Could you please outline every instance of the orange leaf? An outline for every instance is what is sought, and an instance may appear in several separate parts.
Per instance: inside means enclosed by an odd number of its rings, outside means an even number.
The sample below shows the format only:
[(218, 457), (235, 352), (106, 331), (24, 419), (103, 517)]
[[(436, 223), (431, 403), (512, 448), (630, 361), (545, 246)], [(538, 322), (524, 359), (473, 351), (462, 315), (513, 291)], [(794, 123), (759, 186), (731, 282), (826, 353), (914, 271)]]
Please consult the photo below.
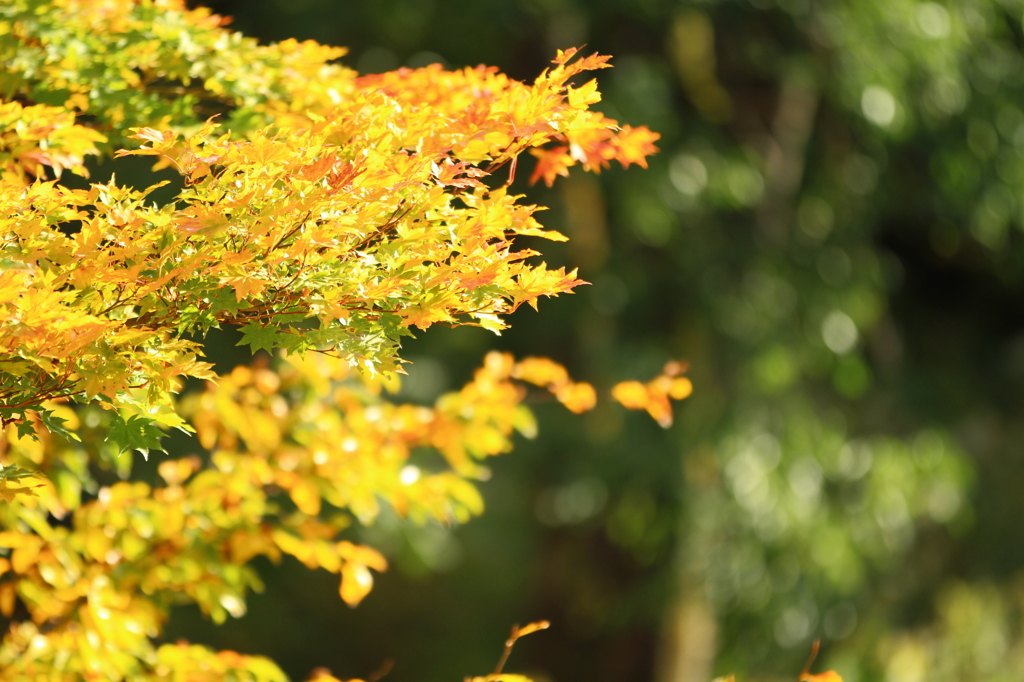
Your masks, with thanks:
[[(327, 669), (317, 669), (313, 671), (312, 675), (307, 682), (341, 682), (338, 677), (333, 676)], [(354, 680), (350, 680), (347, 682), (357, 682)]]
[(624, 125), (616, 138), (618, 150), (615, 157), (623, 167), (627, 167), (631, 164), (636, 164), (644, 168), (648, 167), (646, 157), (656, 153), (659, 149), (653, 143), (660, 138), (660, 135), (643, 126), (636, 128)]
[(11, 582), (0, 583), (0, 611), (4, 616), (9, 617), (13, 614), (16, 596), (16, 583)]
[(670, 427), (673, 422), (673, 418), (671, 405), (666, 394), (658, 392), (649, 391), (647, 404), (645, 407), (648, 413), (661, 427), (666, 428)]
[(530, 154), (538, 158), (537, 164), (530, 178), (529, 183), (534, 184), (542, 178), (547, 186), (551, 187), (557, 176), (568, 177), (569, 172), (568, 168), (576, 163), (575, 159), (569, 154), (569, 148), (563, 145), (548, 149), (531, 149)]
[(515, 636), (518, 638), (534, 632), (546, 629), (550, 627), (549, 621), (543, 621), (533, 622), (521, 627), (517, 627), (515, 631)]

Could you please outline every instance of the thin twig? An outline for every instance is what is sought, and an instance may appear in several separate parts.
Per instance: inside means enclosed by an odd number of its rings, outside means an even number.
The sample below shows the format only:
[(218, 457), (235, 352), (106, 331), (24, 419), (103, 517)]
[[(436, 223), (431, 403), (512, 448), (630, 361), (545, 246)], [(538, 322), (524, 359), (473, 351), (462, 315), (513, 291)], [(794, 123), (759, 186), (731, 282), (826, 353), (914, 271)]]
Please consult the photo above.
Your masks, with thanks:
[(550, 623), (547, 621), (537, 621), (539, 622), (530, 623), (521, 628), (517, 625), (513, 626), (510, 637), (506, 640), (504, 650), (495, 670), (494, 675), (500, 675), (516, 641), (521, 637), (536, 631), (549, 628)]
[(382, 678), (388, 674), (394, 665), (394, 660), (387, 658), (377, 670), (372, 673), (366, 678), (366, 682), (377, 682)]
[(816, 639), (813, 643), (810, 655), (797, 682), (801, 682), (807, 678), (811, 667), (818, 653), (820, 645), (820, 640)]

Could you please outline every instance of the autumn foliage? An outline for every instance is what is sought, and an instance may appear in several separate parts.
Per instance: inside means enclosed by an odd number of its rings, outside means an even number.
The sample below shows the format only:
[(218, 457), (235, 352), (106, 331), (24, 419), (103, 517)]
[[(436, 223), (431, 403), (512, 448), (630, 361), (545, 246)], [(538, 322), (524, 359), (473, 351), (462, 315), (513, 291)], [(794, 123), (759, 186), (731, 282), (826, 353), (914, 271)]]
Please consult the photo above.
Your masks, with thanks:
[[(17, 0), (0, 7), (0, 416), (0, 612), (12, 622), (0, 646), (0, 678), (61, 680), (279, 680), (285, 677), (270, 660), (184, 644), (154, 645), (172, 604), (194, 602), (216, 622), (245, 613), (246, 593), (263, 587), (249, 560), (291, 555), (310, 568), (338, 573), (341, 600), (355, 607), (388, 564), (379, 552), (340, 537), (351, 523), (371, 524), (383, 504), (416, 521), (464, 522), (484, 508), (474, 482), (486, 476), (483, 459), (510, 450), (514, 431), (531, 436), (537, 429), (524, 399), (531, 385), (578, 413), (593, 407), (598, 393), (551, 360), (491, 353), (467, 385), (430, 406), (401, 404), (388, 397), (400, 382), (402, 338), (436, 324), (475, 325), (499, 332), (509, 312), (580, 285), (576, 272), (550, 268), (513, 241), (522, 235), (564, 240), (534, 219), (538, 208), (509, 191), (521, 154), (537, 157), (531, 179), (552, 182), (574, 165), (597, 173), (612, 161), (645, 166), (657, 134), (620, 125), (588, 108), (600, 100), (594, 79), (574, 86), (579, 74), (608, 66), (608, 57), (560, 51), (552, 67), (527, 85), (484, 66), (449, 72), (437, 66), (363, 77), (334, 62), (344, 50), (293, 40), (265, 47), (223, 28), (224, 19), (176, 0)], [(158, 206), (145, 190), (111, 181), (76, 190), (60, 182), (64, 172), (87, 176), (86, 157), (143, 155), (178, 172), (183, 186), (175, 200)], [(691, 387), (677, 364), (651, 383), (619, 385), (612, 394), (628, 408), (646, 409), (664, 426), (672, 422), (668, 398), (685, 398)], [(203, 357), (203, 334), (226, 325), (241, 328), (243, 345), (281, 355), (217, 377)], [(159, 486), (129, 480), (135, 449), (147, 457), (171, 427), (194, 433), (205, 455), (161, 461)], [(425, 469), (409, 459), (417, 447), (440, 452), (444, 467)], [(188, 378), (210, 380), (203, 389), (178, 396)]]

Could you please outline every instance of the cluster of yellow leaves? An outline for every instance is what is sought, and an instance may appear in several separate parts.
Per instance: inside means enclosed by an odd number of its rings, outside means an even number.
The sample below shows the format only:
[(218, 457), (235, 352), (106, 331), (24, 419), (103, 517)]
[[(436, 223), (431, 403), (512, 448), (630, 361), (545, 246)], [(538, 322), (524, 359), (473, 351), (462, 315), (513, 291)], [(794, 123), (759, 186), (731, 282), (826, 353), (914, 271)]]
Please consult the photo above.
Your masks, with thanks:
[[(67, 397), (125, 408), (141, 421), (168, 405), (178, 376), (209, 377), (198, 346), (180, 337), (225, 324), (241, 325), (252, 349), (325, 350), (372, 371), (395, 371), (401, 337), (438, 323), (480, 325), (497, 332), (504, 327), (502, 316), (540, 297), (570, 292), (580, 282), (572, 272), (524, 262), (536, 252), (512, 247), (516, 236), (565, 237), (542, 228), (532, 215), (539, 210), (483, 180), (527, 150), (566, 142), (574, 158), (595, 171), (615, 158), (625, 165), (644, 162), (656, 135), (624, 129), (586, 107), (600, 98), (593, 81), (574, 89), (569, 80), (586, 70), (606, 67), (607, 58), (560, 51), (553, 68), (528, 85), (486, 67), (448, 72), (436, 66), (356, 79), (351, 71), (326, 63), (341, 53), (310, 43), (258, 47), (229, 33), (204, 11), (187, 11), (177, 2), (64, 1), (38, 12), (13, 3), (0, 46), (11, 52), (7, 88), (31, 94), (18, 73), (44, 74), (40, 85), (71, 91), (67, 106), (92, 111), (104, 91), (74, 73), (106, 69), (123, 82), (110, 93), (152, 93), (166, 78), (190, 83), (212, 68), (220, 75), (205, 77), (204, 88), (233, 87), (232, 105), (257, 110), (274, 128), (229, 130), (217, 138), (210, 122), (183, 136), (171, 128), (137, 127), (133, 136), (147, 145), (118, 153), (150, 155), (180, 171), (186, 186), (174, 205), (146, 206), (147, 193), (109, 184), (73, 191), (50, 182), (0, 182), (0, 420), (19, 423), (44, 400)], [(52, 124), (38, 146), (64, 150), (63, 155), (11, 156), (2, 171), (10, 175), (32, 158), (58, 169), (91, 150), (103, 136), (75, 124), (70, 114), (49, 106), (44, 112)], [(88, 20), (110, 25), (106, 43), (147, 38), (115, 52), (86, 41), (82, 50), (55, 64), (52, 51), (38, 52), (47, 26), (72, 27)], [(114, 124), (123, 119), (159, 123), (154, 103), (127, 101), (104, 110)], [(266, 71), (261, 97), (252, 100), (244, 82)], [(0, 135), (20, 135), (20, 120), (0, 117)], [(171, 35), (191, 35), (195, 42), (169, 44)]]
[(645, 410), (664, 428), (671, 426), (673, 420), (672, 409), (670, 400), (683, 400), (691, 395), (693, 388), (691, 380), (682, 375), (688, 368), (686, 364), (676, 361), (670, 361), (665, 366), (661, 374), (645, 384), (634, 380), (622, 382), (612, 388), (612, 397), (628, 409)]
[(526, 358), (512, 367), (511, 377), (549, 389), (558, 400), (574, 413), (580, 413), (590, 410), (595, 406), (597, 398), (595, 390), (589, 383), (572, 381), (564, 367), (546, 358)]
[[(599, 172), (613, 160), (619, 161), (624, 168), (634, 163), (647, 168), (646, 157), (657, 150), (654, 143), (660, 136), (645, 127), (635, 128), (626, 125), (619, 128), (616, 122), (588, 109), (589, 105), (600, 101), (596, 80), (591, 80), (577, 88), (567, 90), (568, 105), (576, 111), (573, 125), (563, 130), (553, 146), (531, 149), (530, 153), (538, 159), (530, 183), (543, 179), (550, 188), (557, 176), (568, 176), (569, 168), (580, 162), (585, 170)], [(560, 51), (555, 62), (560, 66), (538, 79), (541, 83), (547, 76), (553, 84), (559, 82), (566, 62), (574, 57), (578, 50), (572, 49), (564, 52)], [(594, 55), (580, 61), (588, 69), (605, 68), (609, 57)]]
[[(205, 647), (183, 643), (167, 644), (148, 649), (146, 664), (140, 665), (122, 652), (113, 652), (96, 648), (84, 629), (71, 626), (51, 635), (34, 622), (22, 622), (12, 626), (0, 655), (0, 669), (13, 675), (4, 679), (19, 680), (47, 680), (101, 682), (120, 680), (155, 682), (221, 682), (287, 682), (287, 677), (276, 664), (264, 657), (243, 655), (233, 651), (214, 652)], [(129, 663), (127, 672), (122, 672), (119, 664)], [(116, 612), (107, 612), (112, 619), (121, 615)]]
[(65, 168), (78, 175), (87, 176), (84, 161), (86, 155), (100, 153), (95, 144), (107, 141), (105, 136), (90, 128), (76, 124), (74, 113), (63, 108), (43, 105), (25, 106), (16, 101), (0, 103), (0, 181), (14, 185), (27, 183), (29, 179), (43, 176), (45, 167), (51, 168), (58, 178)]
[[(32, 621), (15, 625), (0, 645), (0, 674), (34, 675), (49, 670), (55, 679), (162, 680), (166, 668), (181, 674), (199, 659), (233, 666), (230, 652), (214, 654), (195, 647), (154, 648), (168, 605), (189, 600), (218, 622), (244, 614), (246, 593), (263, 587), (248, 562), (259, 554), (276, 561), (288, 554), (310, 568), (338, 573), (341, 600), (355, 607), (373, 587), (372, 571), (386, 571), (387, 561), (375, 550), (339, 536), (354, 519), (371, 524), (384, 503), (414, 521), (462, 522), (481, 512), (484, 504), (474, 482), (487, 476), (481, 460), (511, 450), (514, 431), (532, 435), (536, 423), (523, 401), (527, 394), (524, 383), (544, 386), (575, 412), (592, 406), (594, 391), (589, 385), (572, 382), (563, 367), (547, 359), (529, 358), (517, 362), (510, 354), (494, 352), (461, 390), (441, 396), (431, 407), (388, 400), (384, 388), (396, 388), (397, 379), (361, 374), (343, 361), (318, 353), (287, 357), (276, 372), (265, 365), (243, 366), (181, 400), (180, 412), (188, 418), (208, 456), (165, 460), (157, 467), (164, 486), (123, 481), (99, 487), (87, 467), (98, 445), (75, 413), (62, 404), (50, 407), (83, 437), (78, 441), (53, 436), (40, 423), (36, 441), (8, 426), (0, 440), (0, 463), (5, 471), (34, 465), (46, 476), (30, 496), (20, 496), (0, 506), (0, 611), (11, 618), (19, 601)], [(262, 659), (246, 659), (243, 666), (258, 679), (275, 679), (276, 669)], [(440, 454), (443, 466), (417, 455), (426, 448)], [(93, 408), (86, 421), (109, 415)]]
[[(483, 502), (472, 481), (487, 477), (480, 460), (511, 450), (513, 431), (532, 436), (537, 429), (531, 413), (523, 404), (526, 390), (512, 379), (535, 383), (538, 362), (548, 363), (553, 371), (567, 377), (566, 369), (550, 361), (531, 358), (516, 362), (510, 354), (493, 352), (462, 390), (441, 396), (433, 407), (395, 403), (381, 398), (382, 378), (372, 379), (353, 373), (347, 364), (319, 353), (290, 357), (277, 374), (267, 369), (238, 368), (202, 393), (185, 397), (180, 408), (196, 429), (201, 445), (227, 457), (266, 461), (273, 484), (287, 492), (297, 509), (315, 517), (325, 502), (334, 508), (348, 509), (363, 523), (373, 522), (382, 501), (419, 523), (431, 517), (444, 523), (465, 521), (482, 511)], [(417, 448), (430, 448), (441, 454), (449, 468), (431, 472), (409, 459)], [(282, 396), (305, 392), (305, 400), (290, 405)], [(567, 406), (577, 412), (590, 408), (574, 403)], [(302, 557), (315, 555), (311, 547)], [(557, 398), (559, 387), (550, 387)]]

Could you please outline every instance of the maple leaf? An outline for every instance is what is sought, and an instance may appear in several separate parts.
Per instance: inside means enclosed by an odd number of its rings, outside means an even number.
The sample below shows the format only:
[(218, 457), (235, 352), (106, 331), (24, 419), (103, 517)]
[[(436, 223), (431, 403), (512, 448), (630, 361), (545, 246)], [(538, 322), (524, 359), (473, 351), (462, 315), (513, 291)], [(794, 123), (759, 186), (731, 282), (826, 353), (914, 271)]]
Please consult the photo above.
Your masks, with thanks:
[(556, 56), (551, 62), (559, 65), (563, 65), (570, 61), (579, 51), (580, 48), (572, 47), (565, 50), (559, 49), (556, 52)]
[(69, 440), (74, 441), (81, 442), (81, 438), (75, 433), (67, 429), (64, 425), (68, 420), (54, 415), (53, 411), (44, 409), (39, 411), (38, 413), (43, 425), (51, 432), (59, 435)]
[(40, 477), (39, 472), (30, 471), (13, 464), (6, 466), (0, 465), (0, 481), (5, 482), (19, 481), (26, 478)]
[(132, 415), (126, 420), (116, 413), (111, 420), (106, 440), (113, 442), (119, 448), (120, 452), (138, 450), (148, 461), (148, 455), (151, 450), (165, 451), (160, 444), (160, 439), (163, 435), (159, 428), (150, 420), (139, 415)]
[(597, 89), (597, 83), (596, 79), (592, 79), (580, 87), (568, 89), (568, 98), (570, 106), (577, 109), (585, 109), (591, 104), (601, 101), (601, 96)]
[(20, 495), (38, 497), (37, 493), (32, 488), (43, 488), (46, 484), (40, 484), (32, 486), (14, 487), (10, 487), (6, 481), (0, 481), (0, 499), (10, 503), (14, 501), (16, 497)]
[(445, 158), (440, 164), (432, 163), (432, 173), (440, 185), (456, 187), (461, 189), (482, 187), (483, 183), (476, 179), (487, 175), (485, 171), (464, 161), (454, 162), (449, 158)]
[(158, 145), (163, 145), (174, 139), (175, 135), (172, 131), (159, 131), (152, 128), (144, 127), (132, 128), (134, 138), (151, 142)]
[(336, 154), (331, 154), (325, 154), (298, 170), (298, 174), (305, 179), (309, 181), (321, 180), (335, 165), (339, 160)]
[(612, 391), (613, 398), (628, 409), (644, 409), (648, 401), (648, 394), (646, 386), (641, 382), (634, 380), (630, 380), (616, 384)]
[(16, 423), (17, 434), (19, 438), (28, 438), (32, 440), (38, 441), (39, 438), (33, 421), (25, 419)]
[(616, 157), (624, 168), (633, 163), (647, 169), (646, 157), (655, 153), (659, 150), (653, 143), (660, 138), (660, 134), (651, 131), (645, 126), (634, 128), (628, 125), (624, 125), (616, 138), (618, 149)]
[(576, 163), (575, 159), (568, 153), (569, 147), (563, 145), (547, 149), (531, 149), (529, 153), (539, 159), (529, 180), (530, 184), (535, 184), (537, 180), (543, 179), (547, 186), (551, 187), (558, 176), (568, 177), (570, 167)]
[(280, 338), (281, 334), (278, 328), (266, 324), (262, 324), (258, 321), (250, 321), (239, 329), (243, 334), (242, 339), (235, 345), (249, 345), (254, 353), (259, 350), (265, 350), (271, 353), (280, 343)]
[(401, 311), (401, 315), (406, 325), (411, 326), (415, 326), (424, 330), (428, 328), (433, 324), (439, 322), (453, 322), (454, 318), (442, 307), (428, 306), (414, 306)]
[(541, 263), (539, 266), (526, 269), (520, 273), (517, 282), (514, 298), (516, 305), (525, 302), (537, 310), (537, 300), (541, 295), (548, 296), (571, 292), (576, 286), (587, 283), (577, 279), (575, 269), (568, 273), (562, 268), (555, 270), (548, 270), (545, 263)]
[(223, 284), (230, 286), (234, 289), (237, 303), (251, 297), (258, 297), (268, 287), (268, 282), (264, 280), (253, 277), (241, 276), (235, 277), (226, 277), (221, 280)]

